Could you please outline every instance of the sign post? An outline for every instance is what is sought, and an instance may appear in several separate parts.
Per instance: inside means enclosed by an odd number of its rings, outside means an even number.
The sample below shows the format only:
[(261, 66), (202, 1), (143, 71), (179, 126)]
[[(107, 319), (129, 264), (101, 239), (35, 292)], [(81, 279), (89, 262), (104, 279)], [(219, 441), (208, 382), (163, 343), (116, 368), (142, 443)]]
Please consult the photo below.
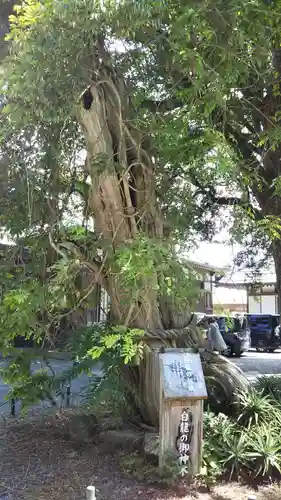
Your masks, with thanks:
[(199, 353), (195, 353), (189, 349), (178, 349), (166, 349), (160, 355), (160, 413), (159, 417), (160, 427), (160, 441), (159, 462), (160, 472), (164, 467), (168, 453), (174, 455), (178, 460), (182, 475), (189, 474), (196, 474), (200, 472), (201, 468), (203, 433), (203, 400), (207, 398), (207, 392)]

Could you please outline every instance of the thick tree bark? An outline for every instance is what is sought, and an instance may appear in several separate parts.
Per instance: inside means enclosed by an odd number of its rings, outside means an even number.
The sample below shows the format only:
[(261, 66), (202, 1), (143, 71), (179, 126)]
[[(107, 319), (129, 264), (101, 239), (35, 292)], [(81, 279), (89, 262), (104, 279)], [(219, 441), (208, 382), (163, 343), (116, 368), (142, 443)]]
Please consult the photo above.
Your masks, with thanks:
[(15, 3), (15, 0), (3, 0), (1, 1), (0, 10), (0, 59), (1, 59), (7, 55), (8, 48), (8, 44), (9, 43), (5, 42), (5, 37), (9, 30), (9, 17), (12, 13), (13, 11), (13, 7)]
[[(263, 163), (260, 169), (260, 174), (264, 182), (263, 189), (257, 187), (255, 190), (255, 195), (261, 208), (263, 217), (267, 216), (276, 218), (277, 220), (281, 218), (281, 198), (279, 194), (275, 192), (274, 182), (281, 174), (281, 145), (277, 148), (273, 149), (268, 149), (264, 156)], [(281, 232), (279, 238), (275, 238), (272, 242), (272, 254), (274, 262), (276, 274), (276, 286), (278, 297), (278, 311), (281, 312)], [(272, 106), (272, 107), (276, 106), (276, 101)]]
[[(132, 125), (132, 113), (127, 100), (124, 81), (115, 74), (106, 57), (106, 66), (102, 66), (99, 58), (93, 61), (93, 74), (97, 75), (87, 91), (87, 103), (84, 99), (84, 109), (78, 111), (79, 120), (84, 131), (87, 150), (85, 169), (91, 181), (88, 205), (95, 222), (95, 230), (103, 239), (105, 248), (102, 263), (96, 273), (96, 279), (105, 287), (111, 298), (112, 321), (116, 324), (143, 329), (147, 332), (146, 343), (143, 360), (138, 365), (125, 367), (123, 373), (142, 419), (146, 423), (154, 426), (158, 426), (159, 400), (159, 377), (158, 354), (160, 346), (193, 346), (198, 349), (202, 345), (200, 337), (193, 326), (187, 326), (191, 315), (189, 311), (176, 311), (164, 297), (158, 297), (156, 272), (143, 280), (135, 296), (123, 287), (118, 274), (111, 271), (116, 250), (134, 240), (141, 234), (163, 243), (163, 219), (156, 202), (154, 182), (154, 170), (156, 166), (145, 149), (141, 134)], [(231, 381), (229, 394), (235, 395), (238, 387), (247, 385), (242, 374), (237, 370), (234, 385)], [(99, 55), (105, 57), (102, 45), (99, 49)], [(224, 365), (225, 374), (230, 370)], [(206, 363), (210, 367), (212, 357)]]
[[(110, 255), (114, 250), (137, 237), (141, 230), (148, 236), (161, 239), (163, 235), (163, 222), (156, 206), (153, 176), (154, 167), (146, 151), (142, 148), (141, 141), (135, 130), (131, 130), (129, 124), (129, 114), (126, 110), (125, 94), (123, 82), (117, 79), (113, 81), (109, 74), (101, 75), (101, 80), (93, 83), (90, 89), (93, 101), (90, 109), (82, 111), (80, 118), (85, 134), (87, 149), (86, 169), (91, 179), (91, 187), (89, 203), (91, 212), (94, 217), (96, 230), (104, 239), (108, 245), (108, 251), (104, 261), (103, 274), (106, 288), (111, 298), (112, 314), (115, 322), (141, 328), (161, 329), (164, 325), (159, 308), (157, 294), (154, 285), (157, 281), (157, 275), (151, 277), (149, 281), (144, 282), (133, 305), (126, 301), (117, 279), (113, 273), (107, 272), (109, 268)], [(101, 162), (102, 168), (98, 167)]]
[(278, 312), (280, 315), (281, 309), (281, 240), (277, 240), (273, 242), (272, 247), (274, 261), (276, 276), (276, 289), (278, 297)]

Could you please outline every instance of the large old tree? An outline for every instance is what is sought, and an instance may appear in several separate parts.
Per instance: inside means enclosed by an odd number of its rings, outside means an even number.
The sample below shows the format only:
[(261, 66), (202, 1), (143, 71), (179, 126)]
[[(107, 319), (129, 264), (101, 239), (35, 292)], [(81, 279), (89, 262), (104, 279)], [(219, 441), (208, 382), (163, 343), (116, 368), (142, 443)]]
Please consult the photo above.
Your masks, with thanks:
[[(15, 334), (34, 335), (39, 338), (54, 331), (67, 314), (88, 305), (97, 284), (107, 291), (111, 299), (110, 322), (113, 327), (110, 337), (90, 347), (95, 355), (106, 347), (120, 346), (126, 362), (138, 353), (140, 361), (123, 368), (122, 372), (133, 389), (140, 414), (147, 423), (158, 424), (158, 400), (157, 359), (151, 350), (135, 348), (133, 338), (144, 331), (150, 348), (166, 345), (202, 346), (199, 335), (190, 325), (192, 301), (196, 294), (192, 271), (183, 267), (175, 255), (175, 244), (192, 239), (195, 230), (207, 230), (212, 223), (205, 193), (213, 197), (214, 207), (223, 201), (208, 186), (216, 179), (220, 182), (227, 179), (231, 187), (238, 176), (229, 170), (235, 165), (232, 151), (224, 137), (209, 126), (208, 119), (216, 107), (227, 101), (222, 91), (234, 86), (237, 72), (249, 73), (253, 67), (243, 60), (242, 70), (238, 55), (250, 42), (249, 15), (244, 4), (230, 9), (241, 31), (233, 34), (233, 52), (227, 57), (225, 50), (229, 43), (216, 23), (223, 19), (224, 5), (216, 4), (215, 15), (211, 16), (212, 3), (199, 2), (196, 10), (191, 3), (142, 1), (98, 2), (89, 0), (43, 1), (29, 0), (16, 8), (15, 15), (11, 17), (10, 54), (2, 64), (2, 173), (6, 174), (3, 182), (1, 224), (30, 252), (15, 276), (3, 265), (5, 279), (9, 282), (1, 309), (2, 345), (8, 348)], [(220, 387), (221, 396), (231, 399), (242, 380), (237, 370), (226, 362), (203, 354), (206, 374), (211, 374), (210, 382)], [(81, 271), (91, 277), (87, 287), (81, 282)], [(25, 365), (20, 376), (30, 377)], [(13, 378), (17, 381), (17, 370), (13, 369)]]

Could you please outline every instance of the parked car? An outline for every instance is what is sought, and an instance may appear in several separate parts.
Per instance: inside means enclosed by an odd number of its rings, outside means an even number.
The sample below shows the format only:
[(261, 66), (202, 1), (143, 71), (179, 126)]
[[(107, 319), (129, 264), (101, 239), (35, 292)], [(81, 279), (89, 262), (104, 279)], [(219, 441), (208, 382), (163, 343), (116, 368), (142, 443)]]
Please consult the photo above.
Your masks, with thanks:
[(280, 316), (277, 314), (249, 314), (248, 317), (249, 325), (251, 333), (251, 343), (252, 347), (255, 347), (258, 352), (273, 352), (281, 346), (280, 327)]
[(204, 315), (204, 318), (200, 317), (198, 324), (202, 324), (209, 317), (214, 317), (218, 323), (219, 329), (225, 342), (227, 346), (227, 350), (223, 354), (227, 356), (233, 356), (239, 357), (251, 347), (251, 339), (250, 330), (248, 327), (248, 323), (247, 316), (244, 314), (236, 315)]

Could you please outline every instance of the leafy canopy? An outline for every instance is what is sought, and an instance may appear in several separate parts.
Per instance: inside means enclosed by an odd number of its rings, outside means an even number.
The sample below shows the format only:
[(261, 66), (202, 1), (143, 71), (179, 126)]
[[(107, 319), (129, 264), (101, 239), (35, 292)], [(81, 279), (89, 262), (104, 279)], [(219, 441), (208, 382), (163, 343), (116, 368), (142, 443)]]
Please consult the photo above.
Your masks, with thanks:
[[(79, 278), (82, 269), (89, 269), (96, 277), (98, 268), (119, 278), (124, 288), (124, 300), (138, 300), (139, 290), (156, 289), (159, 295), (173, 297), (177, 306), (194, 293), (192, 272), (183, 273), (173, 251), (174, 243), (190, 244), (197, 231), (210, 238), (218, 227), (216, 218), (224, 201), (251, 219), (256, 215), (258, 185), (264, 189), (264, 179), (253, 161), (253, 153), (247, 156), (242, 148), (246, 137), (248, 146), (254, 144), (254, 158), (258, 159), (266, 142), (278, 144), (278, 123), (270, 133), (264, 128), (257, 133), (252, 130), (260, 89), (275, 86), (276, 76), (269, 61), (273, 46), (279, 43), (280, 7), (278, 2), (269, 5), (263, 1), (199, 1), (195, 8), (192, 1), (110, 1), (96, 2), (92, 0), (44, 1), (28, 0), (17, 6), (11, 20), (11, 53), (3, 64), (2, 92), (4, 99), (1, 127), (3, 153), (9, 164), (9, 177), (1, 223), (33, 253), (44, 255), (43, 262), (29, 277), (25, 272), (17, 282), (18, 290), (9, 285), (1, 309), (5, 343), (9, 344), (21, 328), (25, 335), (34, 335), (41, 341), (43, 334), (62, 319), (63, 314), (79, 307), (87, 307), (93, 298), (92, 289), (82, 290)], [(90, 185), (84, 162), (86, 143), (77, 116), (83, 105), (82, 95), (93, 79), (93, 58), (97, 56), (116, 75), (125, 75), (127, 82), (125, 93), (130, 109), (130, 123), (141, 132), (155, 166), (154, 173), (157, 199), (169, 229), (170, 241), (156, 242), (140, 232), (137, 238), (114, 251), (90, 227), (91, 213), (89, 207)], [(103, 158), (93, 164), (96, 179), (105, 172)], [(66, 224), (74, 215), (80, 219), (78, 224)], [(278, 237), (279, 225), (270, 228)], [(218, 192), (217, 186), (222, 187), (227, 199)], [(17, 323), (15, 319), (24, 317), (26, 321)]]

